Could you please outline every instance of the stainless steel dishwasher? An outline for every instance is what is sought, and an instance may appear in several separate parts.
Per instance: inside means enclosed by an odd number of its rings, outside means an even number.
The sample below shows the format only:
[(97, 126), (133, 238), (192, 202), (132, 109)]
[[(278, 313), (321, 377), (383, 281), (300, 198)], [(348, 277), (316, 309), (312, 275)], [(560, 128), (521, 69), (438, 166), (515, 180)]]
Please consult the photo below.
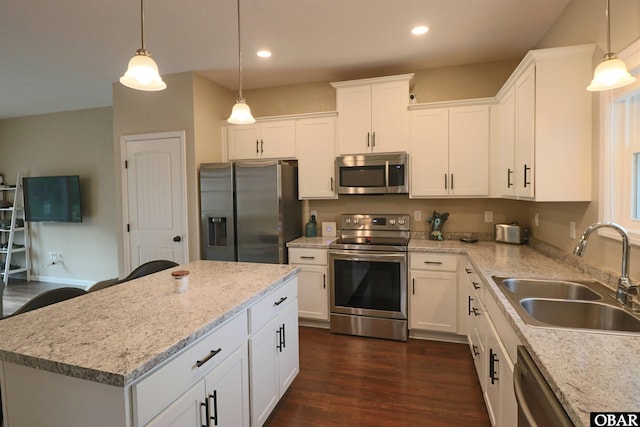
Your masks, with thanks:
[(573, 427), (574, 425), (551, 389), (524, 346), (518, 346), (517, 353), (517, 362), (514, 368), (514, 386), (516, 398), (518, 405), (518, 427)]

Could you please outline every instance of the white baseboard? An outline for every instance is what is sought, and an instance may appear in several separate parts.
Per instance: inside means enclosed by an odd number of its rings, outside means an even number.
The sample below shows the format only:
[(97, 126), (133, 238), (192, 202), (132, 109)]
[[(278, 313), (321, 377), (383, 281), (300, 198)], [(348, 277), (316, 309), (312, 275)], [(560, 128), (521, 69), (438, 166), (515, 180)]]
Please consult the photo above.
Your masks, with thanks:
[[(41, 276), (31, 275), (31, 279), (37, 281), (48, 283), (54, 283), (68, 285), (82, 288), (86, 290), (97, 282), (92, 281), (75, 279), (65, 278), (46, 276)], [(26, 276), (23, 278), (26, 279)]]

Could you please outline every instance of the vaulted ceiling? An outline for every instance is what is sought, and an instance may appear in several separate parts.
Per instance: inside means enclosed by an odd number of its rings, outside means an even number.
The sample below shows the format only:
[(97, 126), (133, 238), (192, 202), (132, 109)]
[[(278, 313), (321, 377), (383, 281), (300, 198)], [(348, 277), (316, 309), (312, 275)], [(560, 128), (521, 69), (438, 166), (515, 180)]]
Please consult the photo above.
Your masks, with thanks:
[[(568, 4), (569, 0), (241, 0), (244, 89), (308, 82), (346, 79), (368, 70), (419, 69), (519, 58), (536, 45)], [(140, 46), (140, 1), (134, 0), (0, 0), (0, 118), (111, 105), (112, 83), (122, 75), (130, 58)], [(145, 5), (145, 45), (158, 64), (161, 74), (198, 70), (224, 87), (237, 90), (237, 17), (235, 0), (146, 0)], [(416, 24), (429, 26), (428, 34), (413, 37), (410, 31)], [(255, 55), (259, 49), (270, 49), (274, 55), (264, 60)]]

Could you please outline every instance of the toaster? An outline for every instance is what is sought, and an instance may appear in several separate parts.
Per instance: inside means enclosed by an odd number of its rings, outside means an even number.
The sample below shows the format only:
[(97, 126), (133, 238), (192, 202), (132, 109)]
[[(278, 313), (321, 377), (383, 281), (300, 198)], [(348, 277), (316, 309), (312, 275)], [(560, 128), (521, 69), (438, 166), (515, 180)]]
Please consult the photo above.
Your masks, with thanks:
[(510, 224), (495, 224), (495, 242), (502, 242), (514, 244), (523, 244), (528, 242), (529, 234), (528, 229), (522, 227), (516, 223)]

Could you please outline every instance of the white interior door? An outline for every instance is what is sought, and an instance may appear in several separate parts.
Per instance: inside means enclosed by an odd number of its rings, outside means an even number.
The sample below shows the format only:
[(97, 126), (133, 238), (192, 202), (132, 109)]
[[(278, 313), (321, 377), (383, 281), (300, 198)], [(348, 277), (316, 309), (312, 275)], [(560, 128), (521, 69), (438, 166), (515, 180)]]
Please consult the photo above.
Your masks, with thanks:
[(163, 134), (128, 136), (123, 138), (123, 153), (126, 153), (123, 177), (123, 198), (125, 202), (125, 220), (128, 225), (125, 235), (125, 247), (129, 249), (124, 261), (129, 263), (125, 267), (127, 272), (148, 261), (162, 259), (171, 260), (180, 264), (185, 263), (187, 258), (188, 238), (186, 222), (185, 146), (184, 133), (167, 133)]

